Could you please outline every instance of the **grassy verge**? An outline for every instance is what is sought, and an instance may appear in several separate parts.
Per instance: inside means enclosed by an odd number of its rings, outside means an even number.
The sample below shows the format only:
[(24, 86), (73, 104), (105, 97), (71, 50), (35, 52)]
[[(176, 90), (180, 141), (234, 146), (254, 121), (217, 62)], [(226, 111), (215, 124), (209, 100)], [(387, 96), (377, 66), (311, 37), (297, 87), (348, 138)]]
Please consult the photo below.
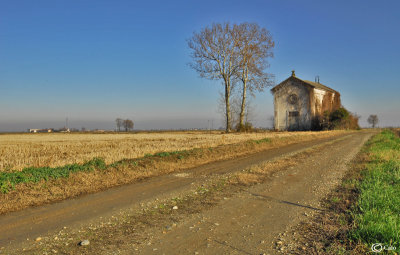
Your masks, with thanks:
[(392, 131), (386, 130), (373, 138), (369, 143), (367, 151), (369, 156), (369, 160), (362, 174), (363, 179), (359, 186), (359, 193), (358, 207), (354, 217), (354, 223), (356, 227), (351, 231), (350, 236), (353, 240), (359, 240), (371, 247), (372, 244), (381, 243), (384, 245), (400, 248), (400, 138), (395, 135)]
[[(382, 248), (382, 253), (397, 254), (400, 247), (400, 143), (399, 133), (394, 131), (386, 130), (372, 137), (365, 145), (355, 159), (340, 186), (329, 194), (322, 202), (327, 211), (316, 214), (313, 218), (301, 223), (293, 230), (296, 236), (293, 254), (310, 254), (310, 247), (313, 254), (376, 254), (371, 250), (372, 244), (383, 244), (376, 247), (378, 251)], [(397, 250), (388, 250), (395, 246)]]

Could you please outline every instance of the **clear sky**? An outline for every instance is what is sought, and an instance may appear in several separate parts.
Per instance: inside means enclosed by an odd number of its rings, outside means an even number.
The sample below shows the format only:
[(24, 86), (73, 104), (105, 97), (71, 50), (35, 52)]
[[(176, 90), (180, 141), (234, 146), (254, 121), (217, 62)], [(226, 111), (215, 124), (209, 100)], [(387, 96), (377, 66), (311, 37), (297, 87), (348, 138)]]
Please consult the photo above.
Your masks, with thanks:
[[(341, 92), (343, 106), (362, 116), (361, 124), (365, 126), (368, 114), (378, 114), (381, 125), (400, 125), (400, 89), (398, 75), (400, 71), (400, 0), (358, 1), (300, 1), (296, 0), (222, 1), (203, 1), (65, 0), (0, 0), (0, 131), (21, 131), (30, 128), (63, 127), (68, 116), (70, 127), (102, 128), (113, 129), (115, 117), (134, 119), (135, 128), (206, 128), (209, 120), (214, 120), (214, 128), (222, 125), (221, 115), (218, 111), (219, 91), (223, 90), (220, 83), (202, 79), (187, 64), (190, 59), (186, 40), (196, 31), (215, 22), (255, 22), (269, 30), (273, 36), (276, 44), (268, 72), (274, 73), (276, 84), (287, 78), (293, 68), (299, 78), (311, 80), (318, 74), (321, 82)], [(252, 103), (255, 112), (253, 120), (256, 126), (269, 126), (273, 110), (272, 96), (268, 89), (256, 96)]]

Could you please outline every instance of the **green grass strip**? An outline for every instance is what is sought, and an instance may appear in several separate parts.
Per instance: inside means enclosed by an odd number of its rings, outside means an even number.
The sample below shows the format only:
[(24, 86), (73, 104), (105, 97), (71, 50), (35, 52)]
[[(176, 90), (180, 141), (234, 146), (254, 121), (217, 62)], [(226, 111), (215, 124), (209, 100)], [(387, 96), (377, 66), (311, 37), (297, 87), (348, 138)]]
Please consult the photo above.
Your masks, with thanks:
[(105, 169), (106, 165), (103, 159), (99, 158), (95, 158), (83, 164), (69, 164), (64, 166), (58, 167), (31, 167), (25, 168), (21, 171), (0, 172), (0, 191), (3, 193), (7, 193), (14, 188), (16, 184), (23, 183), (30, 183), (38, 182), (42, 180), (46, 181), (50, 179), (67, 178), (71, 173), (83, 171), (92, 171), (96, 169)]
[(252, 141), (256, 143), (256, 144), (269, 143), (273, 141), (269, 138), (262, 138), (264, 139), (254, 140)]
[[(58, 167), (31, 167), (25, 168), (21, 171), (12, 171), (0, 172), (0, 192), (7, 193), (15, 188), (15, 185), (21, 183), (35, 183), (43, 180), (48, 181), (49, 179), (68, 178), (71, 173), (87, 171), (92, 171), (97, 169), (104, 170), (110, 167), (117, 167), (122, 164), (132, 164), (133, 166), (137, 166), (139, 161), (149, 159), (175, 157), (180, 160), (188, 156), (192, 153), (202, 153), (202, 148), (193, 148), (195, 149), (188, 150), (165, 152), (160, 152), (153, 154), (145, 154), (144, 157), (136, 159), (126, 159), (115, 162), (107, 166), (103, 158), (95, 158), (83, 164), (70, 164)], [(272, 141), (268, 138), (257, 140), (251, 140), (252, 143), (261, 144), (270, 142)], [(214, 150), (210, 147), (210, 151)]]
[(359, 189), (360, 193), (358, 203), (358, 208), (354, 215), (355, 228), (349, 235), (354, 240), (361, 240), (369, 246), (376, 243), (380, 243), (396, 247), (400, 250), (400, 138), (395, 135), (392, 131), (386, 130), (371, 139), (366, 146), (370, 159), (362, 173), (363, 178), (361, 183), (359, 183)]

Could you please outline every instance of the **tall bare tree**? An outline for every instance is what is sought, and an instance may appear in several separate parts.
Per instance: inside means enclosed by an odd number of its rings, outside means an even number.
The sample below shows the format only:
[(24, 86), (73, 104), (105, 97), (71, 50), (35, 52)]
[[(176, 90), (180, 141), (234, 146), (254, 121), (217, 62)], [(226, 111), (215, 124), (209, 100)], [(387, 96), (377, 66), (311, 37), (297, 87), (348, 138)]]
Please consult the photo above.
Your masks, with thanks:
[(238, 39), (233, 31), (233, 27), (228, 23), (221, 24), (215, 23), (204, 28), (199, 32), (194, 32), (192, 37), (188, 41), (188, 45), (191, 50), (191, 56), (193, 61), (189, 65), (200, 74), (200, 77), (215, 80), (221, 80), (224, 87), (225, 112), (226, 124), (226, 131), (231, 132), (231, 121), (230, 100), (232, 88), (232, 78), (239, 68), (239, 61), (236, 49), (238, 44)]
[(374, 127), (375, 129), (376, 124), (380, 121), (379, 120), (377, 115), (370, 115), (367, 120), (370, 125), (371, 123), (373, 129)]
[(261, 27), (255, 23), (243, 23), (238, 25), (234, 25), (233, 28), (234, 37), (237, 38), (237, 45), (236, 50), (240, 60), (238, 72), (235, 75), (236, 79), (241, 81), (242, 85), (241, 102), (241, 107), (239, 117), (239, 122), (237, 128), (239, 131), (244, 126), (244, 122), (246, 107), (247, 92), (248, 90), (254, 95), (254, 91), (261, 91), (266, 87), (272, 85), (272, 75), (268, 74), (264, 71), (269, 65), (267, 61), (268, 57), (273, 57), (273, 53), (272, 50), (274, 46), (274, 42), (270, 33), (267, 29)]

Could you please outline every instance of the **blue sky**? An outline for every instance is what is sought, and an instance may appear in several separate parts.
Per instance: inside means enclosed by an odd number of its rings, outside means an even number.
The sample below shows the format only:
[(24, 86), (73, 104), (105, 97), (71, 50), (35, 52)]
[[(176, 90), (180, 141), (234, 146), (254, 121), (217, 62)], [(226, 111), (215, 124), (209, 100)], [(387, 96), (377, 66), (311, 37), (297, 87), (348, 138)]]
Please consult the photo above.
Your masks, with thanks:
[[(196, 31), (215, 22), (255, 22), (269, 30), (273, 36), (276, 44), (268, 72), (273, 73), (277, 83), (287, 78), (294, 68), (298, 77), (311, 80), (318, 74), (321, 82), (341, 92), (343, 106), (362, 116), (361, 124), (365, 125), (368, 114), (378, 114), (381, 125), (400, 125), (400, 112), (399, 87), (400, 32), (399, 1), (307, 1), (283, 0), (269, 1), (155, 1), (55, 0), (44, 1), (0, 0), (0, 131), (19, 131), (28, 128), (63, 127), (67, 116), (71, 127), (104, 128), (113, 128), (115, 117), (134, 119), (136, 128), (176, 128), (207, 127), (209, 120), (214, 120), (214, 127), (222, 125), (218, 105), (219, 91), (223, 90), (219, 82), (202, 79), (186, 64), (190, 61), (186, 40)], [(262, 93), (258, 93), (252, 103), (255, 112), (253, 120), (256, 126), (270, 126), (269, 120), (273, 112), (272, 96), (268, 89)]]

